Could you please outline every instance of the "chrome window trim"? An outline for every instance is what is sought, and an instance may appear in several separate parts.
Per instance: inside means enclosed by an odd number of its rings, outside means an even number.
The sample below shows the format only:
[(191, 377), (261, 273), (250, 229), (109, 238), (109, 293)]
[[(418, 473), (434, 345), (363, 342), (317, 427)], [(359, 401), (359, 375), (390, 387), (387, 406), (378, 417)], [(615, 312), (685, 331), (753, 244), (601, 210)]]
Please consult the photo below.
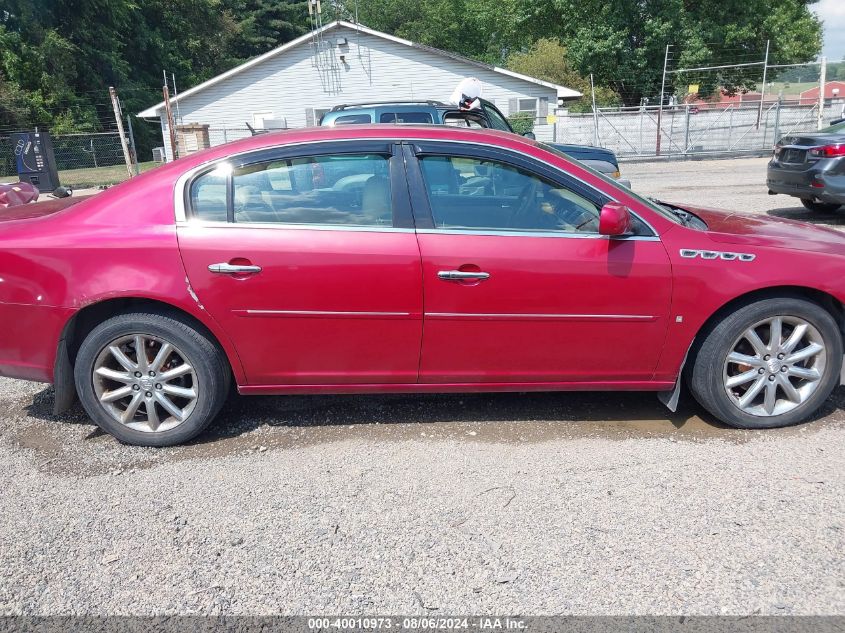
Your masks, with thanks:
[(492, 229), (488, 230), (462, 229), (438, 229), (417, 229), (415, 233), (422, 234), (472, 235), (481, 236), (526, 237), (555, 238), (590, 239), (621, 241), (637, 241), (660, 242), (659, 236), (608, 236), (595, 233), (565, 232), (567, 231), (549, 232), (509, 231)]
[[(619, 203), (618, 198), (603, 191), (589, 182), (580, 179), (568, 172), (550, 163), (542, 163), (543, 166), (554, 172), (558, 172), (568, 178), (577, 180), (581, 184), (605, 198), (609, 198), (613, 202)], [(459, 141), (439, 139), (407, 139), (410, 143), (415, 141), (450, 144), (461, 144), (478, 146), (500, 152), (513, 154), (518, 153), (516, 150), (499, 146), (491, 146), (469, 141)], [(645, 219), (638, 213), (629, 208), (630, 213), (636, 218), (643, 223), (652, 234), (651, 236), (638, 236), (641, 237), (655, 237), (659, 239), (659, 234), (650, 222)], [(526, 154), (522, 156), (527, 158), (529, 162), (533, 161), (538, 162), (542, 159)], [(586, 165), (584, 166), (597, 172), (598, 171)], [(449, 155), (447, 152), (441, 155)], [(575, 159), (568, 159), (577, 162)]]
[(416, 233), (413, 228), (384, 227), (364, 225), (303, 224), (289, 223), (274, 223), (242, 222), (231, 223), (224, 221), (215, 221), (190, 219), (182, 221), (177, 221), (176, 226), (180, 228), (220, 228), (291, 230), (351, 231), (356, 232), (403, 233)]
[(225, 221), (190, 220), (176, 222), (178, 228), (227, 228), (250, 229), (338, 231), (392, 233), (468, 235), (482, 236), (560, 238), (658, 242), (662, 240), (657, 236), (610, 236), (588, 233), (556, 232), (522, 232), (516, 231), (441, 229), (419, 229), (371, 226), (314, 224), (272, 223), (229, 223)]
[[(428, 142), (458, 144), (485, 147), (491, 147), (475, 141), (454, 140), (430, 138), (406, 138), (379, 137), (375, 138), (355, 138), (341, 139), (335, 138), (304, 141), (254, 148), (207, 161), (182, 174), (177, 180), (174, 187), (174, 206), (175, 222), (188, 222), (188, 217), (185, 201), (186, 187), (197, 174), (236, 158), (259, 152), (318, 144), (364, 141), (382, 141), (386, 143), (419, 142)], [(641, 221), (652, 232), (652, 236), (633, 236), (641, 239), (646, 238), (654, 238), (659, 241), (659, 234), (650, 223), (639, 214), (632, 210), (631, 214)], [(615, 202), (619, 202), (618, 198), (607, 193), (590, 183), (579, 179), (582, 184), (603, 196), (609, 198)], [(572, 174), (550, 163), (542, 163), (548, 168), (570, 178), (575, 178)], [(517, 150), (494, 145), (494, 149), (515, 154)], [(539, 161), (535, 156), (527, 155), (530, 160)], [(221, 222), (232, 227), (238, 223)], [(270, 224), (257, 224), (265, 227)], [(517, 235), (523, 236), (521, 232)]]

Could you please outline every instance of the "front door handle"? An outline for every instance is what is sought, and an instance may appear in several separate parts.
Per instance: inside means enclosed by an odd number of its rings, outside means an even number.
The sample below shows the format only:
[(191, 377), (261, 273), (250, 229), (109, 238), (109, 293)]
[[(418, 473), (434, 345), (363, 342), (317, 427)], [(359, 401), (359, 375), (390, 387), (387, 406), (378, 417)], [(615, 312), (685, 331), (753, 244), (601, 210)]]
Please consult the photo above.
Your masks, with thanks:
[(489, 278), (490, 274), (486, 272), (475, 272), (455, 270), (450, 270), (446, 271), (439, 271), (437, 275), (439, 279), (451, 281), (474, 280), (485, 280)]
[(208, 270), (213, 273), (222, 274), (255, 274), (259, 273), (263, 270), (260, 266), (252, 265), (234, 265), (227, 263), (217, 263), (208, 266)]

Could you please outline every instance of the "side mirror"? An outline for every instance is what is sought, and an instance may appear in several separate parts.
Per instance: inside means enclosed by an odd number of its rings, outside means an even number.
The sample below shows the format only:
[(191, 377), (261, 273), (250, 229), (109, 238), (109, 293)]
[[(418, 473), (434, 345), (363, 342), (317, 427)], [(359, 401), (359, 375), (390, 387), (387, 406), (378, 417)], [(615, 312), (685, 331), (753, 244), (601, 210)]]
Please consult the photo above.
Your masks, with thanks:
[(535, 134), (534, 133), (529, 131), (522, 134), (523, 136), (532, 140), (535, 140), (536, 138)]
[(614, 236), (620, 236), (632, 233), (632, 222), (629, 210), (626, 206), (615, 202), (609, 202), (603, 206), (600, 212), (599, 227), (599, 232), (601, 235)]

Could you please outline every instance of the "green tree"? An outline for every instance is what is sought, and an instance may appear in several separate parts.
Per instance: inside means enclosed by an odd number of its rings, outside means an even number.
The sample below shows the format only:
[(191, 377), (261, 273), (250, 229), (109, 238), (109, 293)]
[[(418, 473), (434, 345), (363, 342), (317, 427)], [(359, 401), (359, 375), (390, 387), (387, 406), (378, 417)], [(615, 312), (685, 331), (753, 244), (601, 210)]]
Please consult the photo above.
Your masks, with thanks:
[[(808, 7), (814, 0), (630, 0), (611, 2), (604, 0), (544, 0), (526, 13), (525, 28), (538, 37), (556, 36), (567, 42), (568, 58), (583, 77), (594, 72), (597, 83), (614, 89), (628, 105), (637, 105), (643, 96), (653, 98), (659, 94), (666, 44), (672, 45), (671, 62), (673, 68), (728, 64), (762, 60), (767, 40), (771, 40), (770, 63), (780, 64), (810, 61), (819, 52), (821, 44), (821, 25)], [(720, 85), (732, 91), (754, 88), (762, 69), (756, 66), (723, 71), (697, 77), (704, 93)], [(692, 76), (678, 73), (676, 77), (678, 87), (691, 83)]]
[(529, 34), (520, 29), (519, 4), (521, 0), (369, 0), (359, 5), (359, 20), (366, 26), (383, 31), (426, 45), (450, 51), (479, 60), (497, 64), (502, 62), (509, 52), (531, 45)]
[[(512, 53), (506, 60), (506, 67), (517, 72), (576, 90), (585, 96), (569, 104), (570, 109), (577, 112), (591, 111), (592, 106), (590, 81), (579, 74), (571, 64), (568, 58), (567, 50), (557, 39), (539, 39), (528, 51)], [(599, 107), (620, 105), (619, 95), (610, 88), (596, 87), (596, 102)]]
[(229, 46), (229, 54), (234, 57), (245, 60), (268, 51), (306, 33), (308, 29), (307, 16), (308, 9), (307, 2), (302, 0), (224, 0), (224, 8), (233, 19), (234, 33)]

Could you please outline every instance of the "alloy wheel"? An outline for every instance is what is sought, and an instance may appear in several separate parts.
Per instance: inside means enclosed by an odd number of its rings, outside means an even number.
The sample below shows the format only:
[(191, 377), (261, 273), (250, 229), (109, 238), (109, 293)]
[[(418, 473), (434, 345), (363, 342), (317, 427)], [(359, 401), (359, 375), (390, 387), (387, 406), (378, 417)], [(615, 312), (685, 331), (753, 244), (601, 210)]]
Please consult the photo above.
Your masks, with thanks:
[(747, 329), (736, 340), (725, 360), (723, 379), (724, 387), (732, 403), (746, 414), (762, 417), (770, 417), (784, 414), (803, 404), (815, 393), (821, 383), (827, 361), (827, 350), (822, 336), (814, 326), (802, 318), (791, 316), (776, 316), (758, 322)]
[(180, 425), (191, 415), (197, 403), (199, 395), (199, 386), (196, 372), (184, 354), (173, 344), (161, 338), (142, 334), (133, 334), (118, 338), (104, 347), (96, 358), (93, 369), (93, 383), (96, 396), (101, 406), (116, 421), (134, 430), (153, 433), (167, 431)]

